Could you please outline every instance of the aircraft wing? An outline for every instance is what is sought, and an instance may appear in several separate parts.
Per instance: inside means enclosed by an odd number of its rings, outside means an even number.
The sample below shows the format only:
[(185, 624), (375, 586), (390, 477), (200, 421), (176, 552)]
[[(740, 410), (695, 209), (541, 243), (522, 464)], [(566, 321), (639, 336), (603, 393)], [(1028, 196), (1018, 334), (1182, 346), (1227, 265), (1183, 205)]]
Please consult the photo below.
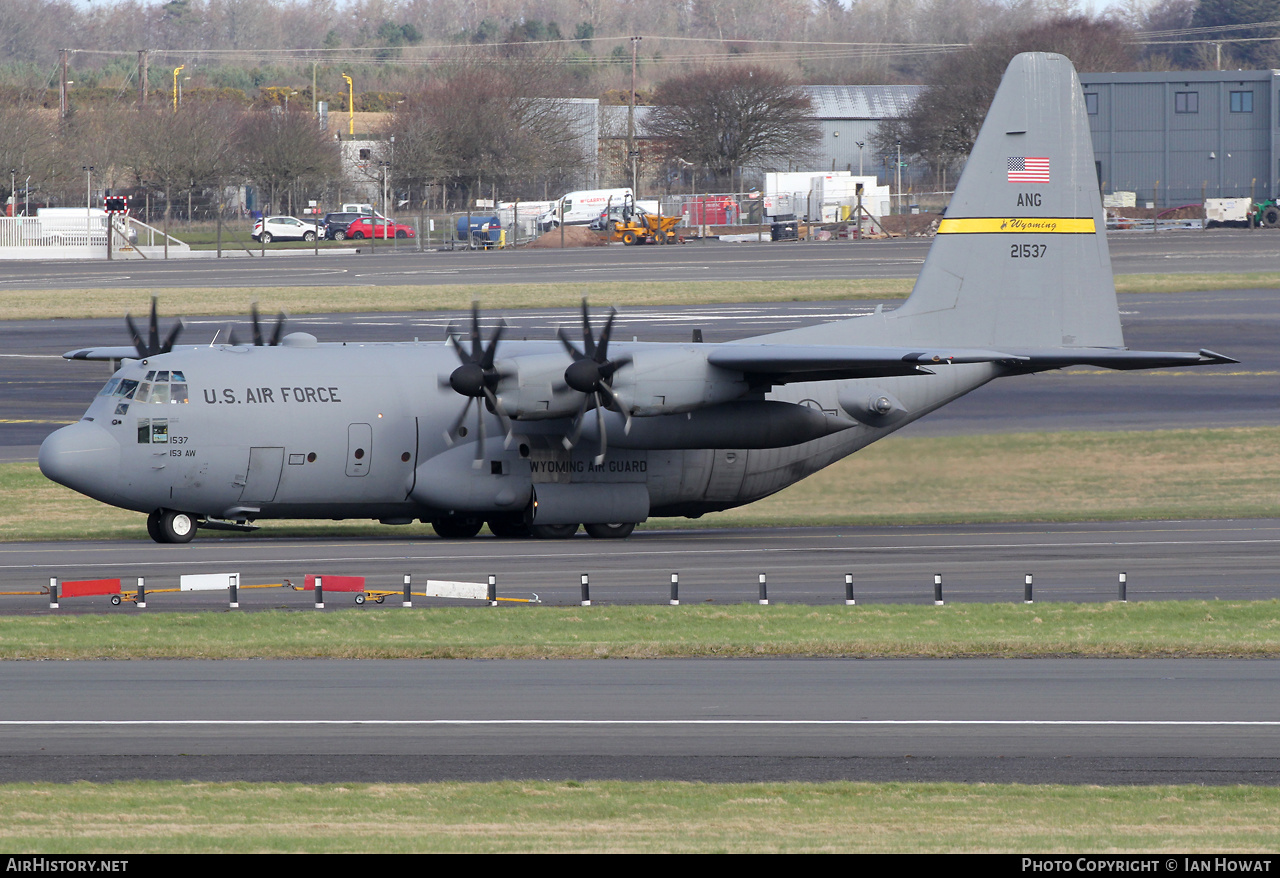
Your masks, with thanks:
[(951, 364), (1022, 361), (1019, 355), (989, 350), (897, 348), (885, 347), (748, 344), (727, 343), (718, 346), (707, 357), (711, 365), (737, 371), (776, 384), (810, 381), (932, 374), (932, 367)]
[(1094, 349), (1074, 349), (1023, 350), (1008, 364), (1026, 371), (1042, 371), (1080, 365), (1088, 365), (1117, 370), (1128, 370), (1239, 363), (1238, 360), (1203, 349), (1196, 353), (1186, 352), (1135, 351), (1131, 350), (1098, 348)]

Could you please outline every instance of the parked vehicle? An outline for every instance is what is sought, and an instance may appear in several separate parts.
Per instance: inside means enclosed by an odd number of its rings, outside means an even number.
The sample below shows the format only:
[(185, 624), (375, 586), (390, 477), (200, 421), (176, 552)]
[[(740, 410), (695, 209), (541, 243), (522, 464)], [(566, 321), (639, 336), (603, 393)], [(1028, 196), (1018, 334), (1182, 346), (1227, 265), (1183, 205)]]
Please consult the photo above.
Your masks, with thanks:
[(324, 239), (342, 241), (347, 237), (347, 230), (351, 223), (364, 215), (356, 212), (333, 212), (325, 214), (321, 222), (321, 234)]
[(345, 235), (350, 239), (359, 240), (371, 238), (415, 238), (415, 232), (412, 227), (398, 223), (390, 219), (376, 217), (362, 216), (347, 227)]
[(315, 224), (302, 221), (290, 216), (269, 216), (257, 221), (254, 226), (252, 234), (253, 240), (263, 243), (270, 243), (274, 240), (300, 240), (310, 242), (315, 240), (317, 236), (317, 228)]
[(559, 226), (562, 221), (567, 225), (587, 225), (599, 217), (600, 213), (612, 204), (620, 205), (632, 201), (633, 197), (631, 189), (627, 188), (576, 191), (567, 193), (548, 211), (539, 217), (539, 228), (543, 231), (548, 231)]

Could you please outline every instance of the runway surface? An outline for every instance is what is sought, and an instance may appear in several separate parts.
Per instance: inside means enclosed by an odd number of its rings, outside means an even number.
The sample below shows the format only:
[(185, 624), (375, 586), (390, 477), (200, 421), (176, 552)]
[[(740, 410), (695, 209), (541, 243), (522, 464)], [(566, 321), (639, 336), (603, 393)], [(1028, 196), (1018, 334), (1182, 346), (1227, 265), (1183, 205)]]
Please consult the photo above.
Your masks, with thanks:
[(733, 781), (928, 780), (1036, 783), (1277, 783), (1280, 775), (1280, 663), (1272, 661), (1071, 661), (605, 660), (587, 661), (286, 662), (274, 661), (88, 663), (6, 663), (0, 744), (0, 781), (145, 778), (330, 782), (469, 781), (517, 778)]

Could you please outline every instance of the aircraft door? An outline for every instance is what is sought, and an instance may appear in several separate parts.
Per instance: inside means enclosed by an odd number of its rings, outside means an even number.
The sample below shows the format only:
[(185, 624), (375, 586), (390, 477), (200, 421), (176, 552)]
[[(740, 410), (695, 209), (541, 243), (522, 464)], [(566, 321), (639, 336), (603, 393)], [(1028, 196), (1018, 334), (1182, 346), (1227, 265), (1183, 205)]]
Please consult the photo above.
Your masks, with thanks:
[(250, 447), (248, 470), (240, 497), (240, 503), (268, 503), (274, 501), (280, 482), (283, 468), (284, 447)]
[(350, 424), (348, 430), (348, 452), (346, 466), (346, 475), (352, 477), (363, 477), (368, 473), (371, 460), (372, 448), (372, 428), (370, 424)]

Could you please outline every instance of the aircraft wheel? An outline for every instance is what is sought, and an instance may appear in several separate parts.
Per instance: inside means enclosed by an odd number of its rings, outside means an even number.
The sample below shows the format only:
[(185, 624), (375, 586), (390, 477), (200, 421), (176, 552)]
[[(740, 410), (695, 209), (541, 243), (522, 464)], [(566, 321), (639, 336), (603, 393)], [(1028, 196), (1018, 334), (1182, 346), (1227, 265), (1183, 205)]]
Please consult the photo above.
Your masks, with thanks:
[(156, 543), (166, 543), (160, 525), (160, 521), (162, 514), (162, 510), (155, 510), (148, 515), (146, 525), (148, 534)]
[(492, 534), (499, 538), (526, 538), (530, 536), (530, 527), (522, 521), (513, 519), (491, 519), (487, 523)]
[(553, 525), (540, 525), (534, 524), (529, 526), (530, 533), (536, 539), (568, 539), (578, 532), (579, 525), (575, 524)]
[(175, 544), (188, 543), (194, 538), (197, 526), (195, 519), (190, 514), (172, 510), (164, 510), (159, 518), (158, 525), (162, 538), (161, 542)]
[(432, 520), (432, 526), (440, 538), (449, 539), (464, 539), (474, 537), (479, 531), (483, 525), (483, 520), (477, 517), (463, 516), (451, 516)]
[(316, 234), (313, 232), (305, 232), (303, 236), (303, 241), (309, 243), (314, 242), (316, 238)]
[(365, 595), (361, 594), (357, 594), (354, 598), (354, 602), (358, 605), (362, 605), (365, 603), (366, 599)]
[(1280, 225), (1280, 207), (1272, 206), (1264, 210), (1262, 216), (1262, 225), (1268, 228), (1274, 228)]
[(596, 523), (594, 524), (585, 524), (584, 529), (590, 537), (601, 539), (622, 539), (630, 535), (635, 529), (635, 523)]
[(333, 239), (337, 241), (342, 241), (346, 239), (346, 234), (345, 230), (338, 230), (333, 233)]
[(261, 243), (266, 244), (271, 243), (273, 239), (272, 234), (265, 232), (261, 234), (260, 239)]

